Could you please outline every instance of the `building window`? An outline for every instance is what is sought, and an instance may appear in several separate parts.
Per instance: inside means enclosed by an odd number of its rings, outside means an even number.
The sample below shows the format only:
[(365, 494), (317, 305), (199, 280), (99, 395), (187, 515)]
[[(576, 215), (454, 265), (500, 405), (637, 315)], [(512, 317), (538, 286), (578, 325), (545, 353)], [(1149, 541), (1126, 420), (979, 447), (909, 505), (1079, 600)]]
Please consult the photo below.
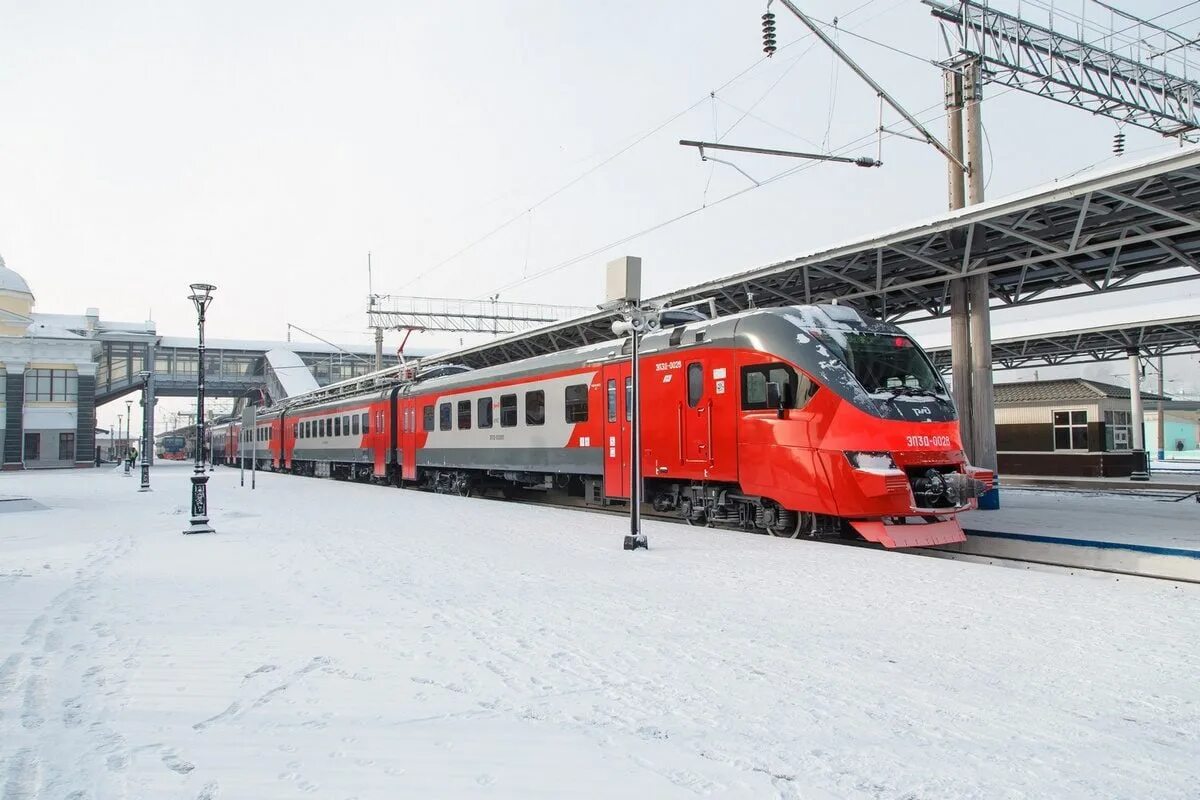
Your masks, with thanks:
[(1067, 450), (1088, 451), (1087, 412), (1082, 410), (1076, 411), (1053, 411), (1054, 450)]
[(451, 402), (440, 403), (438, 414), (439, 414), (439, 429), (442, 431), (447, 431), (451, 429), (452, 425), (452, 415)]
[(1131, 411), (1108, 410), (1104, 412), (1104, 420), (1106, 424), (1105, 433), (1105, 449), (1110, 451), (1131, 450), (1132, 444)]
[(545, 421), (545, 394), (543, 390), (533, 390), (525, 393), (525, 402), (526, 406), (525, 413), (526, 424), (532, 426), (539, 425), (543, 425)]
[(59, 434), (59, 460), (68, 461), (74, 461), (75, 457), (75, 433), (64, 432)]
[(467, 430), (471, 428), (471, 400), (460, 400), (457, 405), (457, 427), (461, 430)]
[(607, 421), (614, 424), (617, 420), (617, 390), (616, 379), (609, 379), (607, 382), (606, 396), (607, 412)]
[(76, 402), (78, 395), (78, 376), (75, 370), (42, 369), (32, 369), (25, 372), (25, 402)]
[(565, 418), (568, 423), (586, 422), (588, 418), (588, 384), (583, 384), (565, 386)]
[(429, 432), (434, 430), (435, 413), (432, 405), (423, 406), (423, 430)]
[(500, 396), (500, 423), (501, 427), (513, 427), (517, 425), (517, 396), (514, 394), (506, 394)]
[(40, 460), (40, 449), (41, 437), (40, 433), (33, 433), (27, 432), (24, 436), (24, 461), (35, 461)]
[(493, 425), (493, 406), (491, 398), (480, 398), (477, 402), (477, 416), (479, 428), (491, 428)]

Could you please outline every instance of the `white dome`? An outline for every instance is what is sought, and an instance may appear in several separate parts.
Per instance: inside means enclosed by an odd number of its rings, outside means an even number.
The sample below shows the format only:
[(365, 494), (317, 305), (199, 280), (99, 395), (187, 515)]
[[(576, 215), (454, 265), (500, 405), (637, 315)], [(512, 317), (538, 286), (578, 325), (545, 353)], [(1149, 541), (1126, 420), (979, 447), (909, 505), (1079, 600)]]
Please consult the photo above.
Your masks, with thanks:
[(26, 281), (17, 273), (7, 268), (2, 256), (0, 256), (0, 291), (8, 291), (33, 295)]

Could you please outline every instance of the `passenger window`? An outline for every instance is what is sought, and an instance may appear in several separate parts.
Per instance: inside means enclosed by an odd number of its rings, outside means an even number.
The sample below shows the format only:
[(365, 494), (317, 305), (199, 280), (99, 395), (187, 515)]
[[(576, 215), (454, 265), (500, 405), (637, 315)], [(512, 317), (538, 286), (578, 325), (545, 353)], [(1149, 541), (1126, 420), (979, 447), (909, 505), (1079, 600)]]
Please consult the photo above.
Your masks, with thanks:
[(444, 431), (450, 430), (452, 426), (452, 414), (451, 403), (446, 402), (439, 405), (439, 430)]
[(525, 393), (526, 410), (525, 417), (527, 425), (543, 425), (545, 421), (545, 394), (543, 390), (534, 390)]
[(351, 433), (350, 419), (349, 415), (342, 416), (342, 427), (343, 435), (350, 435)]
[(457, 409), (457, 427), (461, 430), (469, 430), (471, 427), (471, 400), (463, 400), (458, 402)]
[(517, 396), (514, 394), (507, 394), (500, 397), (500, 423), (501, 427), (513, 427), (517, 425)]
[(583, 384), (565, 386), (565, 418), (568, 423), (586, 422), (588, 418), (588, 384)]
[(435, 417), (434, 412), (434, 408), (431, 404), (423, 407), (423, 430), (427, 432), (434, 430), (434, 421)]
[(688, 406), (692, 408), (697, 407), (703, 397), (704, 379), (704, 372), (703, 365), (698, 362), (693, 362), (688, 365), (687, 372), (687, 396)]
[(607, 421), (611, 423), (615, 423), (617, 419), (617, 392), (616, 379), (609, 379), (607, 382), (606, 400), (607, 408)]
[(493, 425), (493, 414), (492, 401), (489, 396), (488, 398), (480, 398), (477, 402), (477, 416), (479, 428), (491, 428)]
[(334, 421), (334, 436), (342, 436), (342, 418), (336, 416), (333, 421)]
[(780, 388), (782, 404), (786, 408), (803, 408), (817, 392), (819, 385), (806, 375), (797, 372), (788, 365), (775, 364), (744, 367), (741, 371), (741, 387), (742, 393), (741, 406), (743, 410), (769, 410), (767, 383), (776, 383)]
[(361, 425), (362, 433), (366, 434), (370, 433), (369, 424), (369, 413), (364, 411), (361, 415)]
[(352, 429), (351, 431), (352, 435), (360, 435), (360, 419), (358, 415), (351, 416)]

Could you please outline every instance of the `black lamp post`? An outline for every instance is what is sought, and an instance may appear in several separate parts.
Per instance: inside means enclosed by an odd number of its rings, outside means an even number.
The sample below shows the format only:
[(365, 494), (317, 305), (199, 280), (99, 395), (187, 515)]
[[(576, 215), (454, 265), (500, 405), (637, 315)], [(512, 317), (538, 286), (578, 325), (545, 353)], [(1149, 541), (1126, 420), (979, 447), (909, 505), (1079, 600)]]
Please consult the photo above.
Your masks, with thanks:
[(204, 472), (203, 453), (205, 435), (204, 422), (205, 358), (204, 327), (206, 311), (212, 301), (211, 293), (216, 287), (208, 284), (196, 283), (189, 285), (193, 293), (189, 297), (198, 312), (198, 345), (197, 428), (194, 472), (191, 477), (192, 489), (190, 526), (184, 530), (185, 534), (215, 532), (209, 524), (207, 508), (207, 493), (206, 486), (209, 476)]
[(130, 437), (131, 419), (131, 410), (132, 400), (126, 400), (127, 410), (126, 419), (125, 442), (125, 457), (124, 476), (129, 477), (131, 473), (130, 454), (131, 441)]

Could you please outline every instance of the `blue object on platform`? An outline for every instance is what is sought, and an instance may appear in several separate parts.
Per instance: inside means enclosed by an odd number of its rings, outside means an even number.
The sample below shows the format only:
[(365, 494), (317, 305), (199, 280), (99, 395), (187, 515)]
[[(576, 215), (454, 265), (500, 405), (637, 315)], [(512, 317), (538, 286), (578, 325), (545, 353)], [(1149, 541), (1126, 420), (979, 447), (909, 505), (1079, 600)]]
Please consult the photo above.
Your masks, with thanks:
[(981, 510), (998, 510), (1000, 506), (999, 488), (1000, 482), (998, 474), (993, 476), (993, 488), (978, 497), (978, 508)]

